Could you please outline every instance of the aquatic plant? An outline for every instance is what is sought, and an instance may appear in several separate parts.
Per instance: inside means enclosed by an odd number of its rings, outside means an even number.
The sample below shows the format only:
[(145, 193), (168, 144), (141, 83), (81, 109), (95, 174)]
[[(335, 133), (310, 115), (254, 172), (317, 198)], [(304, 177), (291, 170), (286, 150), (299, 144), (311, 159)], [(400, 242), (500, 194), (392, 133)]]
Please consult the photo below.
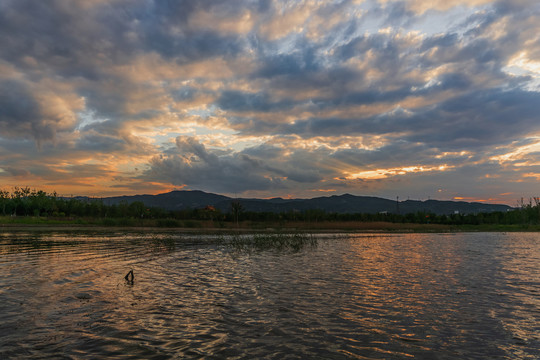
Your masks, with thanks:
[(176, 248), (176, 241), (174, 237), (168, 235), (158, 234), (150, 234), (149, 237), (149, 243), (153, 248), (156, 251), (160, 251), (164, 249), (168, 251), (174, 251)]
[(256, 234), (237, 234), (222, 238), (221, 242), (232, 249), (243, 251), (269, 251), (273, 250), (278, 251), (288, 251), (297, 252), (308, 246), (313, 247), (317, 245), (317, 240), (313, 235), (305, 233), (274, 233), (268, 234), (258, 233)]

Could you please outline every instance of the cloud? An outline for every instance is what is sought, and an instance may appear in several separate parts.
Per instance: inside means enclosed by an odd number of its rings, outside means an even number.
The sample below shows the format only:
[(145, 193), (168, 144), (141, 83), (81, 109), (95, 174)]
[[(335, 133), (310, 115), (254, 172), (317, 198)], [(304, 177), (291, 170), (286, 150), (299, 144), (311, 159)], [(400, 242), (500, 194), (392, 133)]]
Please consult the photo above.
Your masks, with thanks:
[(440, 103), (411, 111), (405, 111), (401, 109), (372, 117), (347, 119), (333, 118), (320, 119), (315, 118), (297, 122), (291, 125), (285, 124), (274, 131), (286, 134), (300, 134), (307, 138), (315, 136), (338, 136), (342, 134), (363, 135), (367, 134), (389, 136), (415, 143), (419, 142), (446, 151), (457, 150), (479, 150), (485, 147), (508, 143), (521, 136), (540, 132), (540, 125), (535, 117), (539, 110), (540, 98), (538, 93), (516, 89), (507, 91), (501, 90), (467, 93)]
[(492, 90), (481, 93), (476, 92), (452, 99), (442, 103), (437, 107), (422, 114), (413, 119), (419, 130), (407, 137), (413, 141), (421, 140), (426, 143), (437, 144), (441, 148), (449, 149), (456, 148), (473, 150), (488, 146), (508, 143), (519, 137), (532, 133), (540, 132), (540, 125), (536, 120), (536, 115), (540, 109), (540, 94), (521, 90)]
[[(31, 137), (40, 145), (43, 141), (54, 140), (59, 132), (72, 130), (75, 124), (75, 111), (81, 107), (82, 103), (81, 99), (68, 93), (60, 94), (54, 92), (43, 93), (39, 91), (43, 84), (39, 84), (33, 88), (28, 82), (10, 79), (0, 80), (0, 128), (2, 137), (26, 138)], [(48, 84), (53, 88), (56, 84)]]
[(491, 2), (491, 0), (437, 0), (428, 2), (421, 0), (404, 1), (400, 0), (395, 1), (393, 0), (383, 0), (382, 3), (398, 4), (420, 14), (430, 10), (443, 11), (459, 6), (465, 6), (474, 7), (487, 4)]
[(242, 192), (246, 190), (266, 190), (280, 186), (280, 180), (267, 175), (265, 165), (259, 160), (243, 154), (224, 155), (220, 156), (208, 151), (205, 146), (192, 137), (178, 137), (176, 141), (177, 151), (171, 154), (154, 157), (151, 161), (151, 170), (145, 175), (151, 179), (165, 180), (176, 185), (185, 184), (196, 189), (215, 189), (222, 192)]
[(26, 177), (31, 174), (30, 173), (30, 172), (24, 169), (8, 167), (3, 167), (3, 170), (9, 174), (16, 177)]
[(293, 187), (297, 184), (316, 184), (329, 174), (336, 174), (334, 170), (326, 166), (318, 160), (317, 155), (328, 155), (327, 150), (309, 151), (265, 143), (258, 146), (246, 148), (241, 151), (223, 152), (208, 149), (196, 139), (192, 137), (181, 136), (176, 139), (176, 146), (174, 150), (153, 158), (151, 162), (151, 168), (144, 176), (150, 178), (159, 178), (178, 185), (183, 184), (196, 188), (209, 189), (219, 188), (221, 192), (231, 193), (258, 190), (278, 190)]
[(37, 132), (40, 125), (32, 121), (39, 121), (40, 108), (38, 103), (34, 99), (27, 88), (22, 83), (13, 81), (4, 81), (0, 83), (0, 107), (2, 111), (0, 114), (0, 125), (4, 136), (12, 134), (20, 134), (32, 132)]
[(284, 100), (273, 102), (270, 94), (260, 93), (244, 93), (237, 91), (224, 91), (221, 95), (217, 102), (221, 109), (226, 110), (241, 111), (247, 111), (268, 112), (277, 109), (284, 109), (289, 108), (295, 105), (295, 103), (289, 100)]
[[(218, 192), (272, 195), (334, 189), (347, 192), (391, 192), (395, 187), (421, 192), (422, 185), (453, 182), (447, 173), (468, 174), (478, 170), (476, 191), (489, 182), (495, 191), (511, 184), (530, 185), (539, 171), (533, 165), (537, 160), (536, 151), (516, 153), (511, 150), (540, 134), (537, 118), (540, 101), (540, 48), (538, 40), (540, 7), (536, 1), (366, 1), (242, 1), (194, 0), (170, 1), (139, 0), (38, 2), (23, 0), (0, 2), (0, 166), (4, 183), (15, 183), (17, 173), (37, 183), (52, 184), (69, 177), (83, 188), (91, 185), (106, 191), (137, 191), (185, 186)], [(78, 177), (73, 169), (92, 165), (97, 180), (92, 184), (88, 177)], [(350, 174), (381, 174), (384, 179), (350, 178)], [(511, 162), (500, 157), (513, 154)]]

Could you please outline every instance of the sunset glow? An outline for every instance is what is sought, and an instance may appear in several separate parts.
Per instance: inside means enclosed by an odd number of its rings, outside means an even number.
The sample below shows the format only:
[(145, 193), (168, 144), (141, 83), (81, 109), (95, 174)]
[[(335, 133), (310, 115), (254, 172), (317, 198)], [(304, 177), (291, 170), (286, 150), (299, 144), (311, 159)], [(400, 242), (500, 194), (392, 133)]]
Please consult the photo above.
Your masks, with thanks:
[(469, 200), (515, 204), (517, 198), (540, 196), (540, 2), (531, 0), (516, 1), (464, 0), (428, 1), (416, 0), (270, 1), (244, 0), (229, 2), (206, 0), (166, 1), (148, 0), (84, 1), (7, 1), (0, 2), (0, 189), (25, 186), (66, 194), (101, 196), (160, 193), (176, 189), (190, 189), (244, 197), (307, 197), (348, 193), (393, 198)]
[(347, 176), (346, 179), (383, 179), (392, 176), (401, 175), (405, 175), (408, 173), (417, 173), (435, 171), (444, 171), (448, 169), (448, 165), (440, 165), (436, 167), (413, 166), (401, 168), (387, 169), (381, 169), (368, 171), (364, 171), (359, 173), (352, 174)]

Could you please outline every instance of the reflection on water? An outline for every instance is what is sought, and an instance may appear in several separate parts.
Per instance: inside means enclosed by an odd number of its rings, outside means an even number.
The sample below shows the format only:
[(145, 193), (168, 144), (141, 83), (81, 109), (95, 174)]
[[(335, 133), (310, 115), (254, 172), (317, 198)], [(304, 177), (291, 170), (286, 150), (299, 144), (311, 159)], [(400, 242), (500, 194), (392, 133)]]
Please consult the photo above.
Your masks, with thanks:
[[(0, 358), (246, 358), (345, 358), (400, 359), (410, 357), (441, 359), (514, 359), (536, 359), (540, 350), (540, 234), (497, 234), (317, 235), (317, 245), (286, 251), (265, 248), (260, 251), (238, 251), (221, 237), (167, 233), (5, 233), (0, 233)], [(134, 270), (133, 284), (123, 278), (130, 269)]]

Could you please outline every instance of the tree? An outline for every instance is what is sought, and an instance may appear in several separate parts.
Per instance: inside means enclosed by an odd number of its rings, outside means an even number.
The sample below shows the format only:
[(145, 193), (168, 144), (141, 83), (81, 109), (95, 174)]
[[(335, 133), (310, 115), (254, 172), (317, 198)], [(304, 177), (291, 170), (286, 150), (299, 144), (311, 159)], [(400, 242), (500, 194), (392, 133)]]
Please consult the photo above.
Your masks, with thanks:
[(231, 211), (233, 215), (233, 217), (238, 227), (239, 223), (239, 218), (240, 214), (243, 210), (243, 207), (239, 201), (234, 201), (232, 202), (231, 203)]
[(9, 197), (10, 193), (6, 190), (1, 190), (0, 188), (0, 204), (2, 208), (2, 213), (5, 217), (6, 213), (6, 206), (9, 200)]
[(144, 215), (146, 208), (144, 203), (140, 201), (136, 201), (129, 204), (128, 209), (128, 213), (130, 217), (138, 218), (142, 218)]

